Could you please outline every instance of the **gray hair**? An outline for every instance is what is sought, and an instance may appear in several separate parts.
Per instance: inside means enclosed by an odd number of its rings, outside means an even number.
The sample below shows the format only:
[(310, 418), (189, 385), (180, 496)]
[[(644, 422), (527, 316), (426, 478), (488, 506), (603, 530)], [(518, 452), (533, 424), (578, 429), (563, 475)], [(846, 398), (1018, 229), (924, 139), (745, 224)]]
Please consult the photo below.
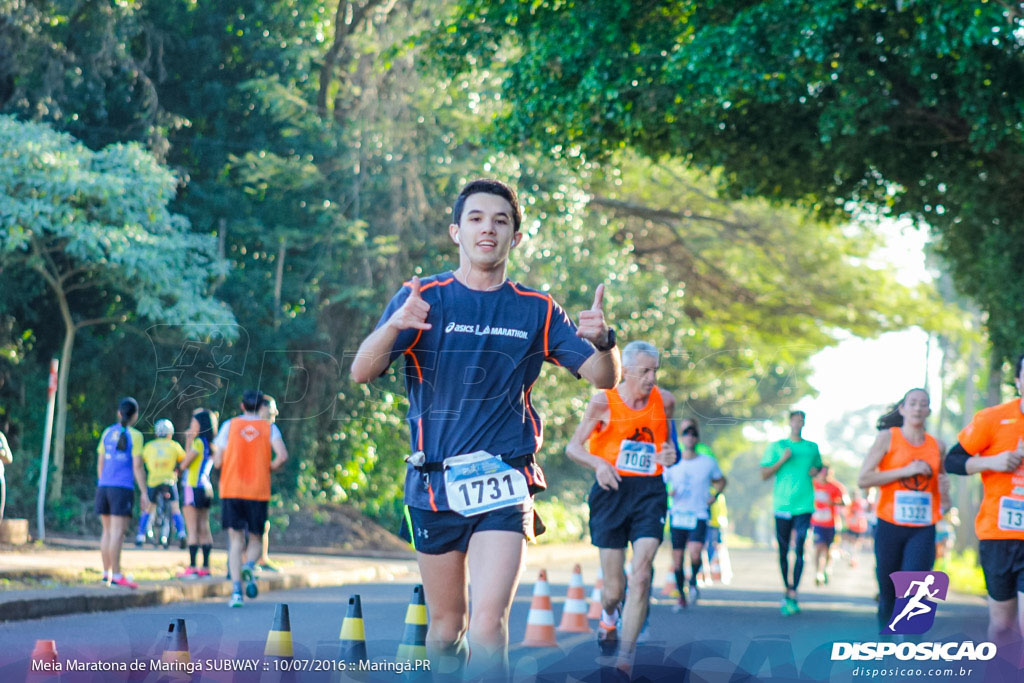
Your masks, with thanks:
[(631, 342), (625, 346), (622, 352), (621, 361), (623, 367), (630, 367), (633, 363), (638, 355), (642, 354), (649, 356), (658, 361), (660, 357), (658, 349), (652, 343), (637, 340)]

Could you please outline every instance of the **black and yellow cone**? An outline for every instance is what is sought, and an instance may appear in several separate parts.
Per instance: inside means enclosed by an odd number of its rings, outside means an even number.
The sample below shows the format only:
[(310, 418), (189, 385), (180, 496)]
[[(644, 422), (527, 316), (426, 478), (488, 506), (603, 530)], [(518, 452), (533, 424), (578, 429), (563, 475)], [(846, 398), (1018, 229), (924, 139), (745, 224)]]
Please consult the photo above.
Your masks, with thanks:
[(395, 658), (395, 662), (413, 662), (427, 659), (427, 652), (425, 642), (427, 631), (427, 614), (422, 585), (416, 585), (413, 590), (413, 595), (407, 609), (404, 633)]
[(351, 664), (362, 661), (368, 661), (360, 596), (354, 594), (349, 601), (347, 614), (343, 622), (339, 637), (340, 642), (339, 653), (339, 659)]
[(161, 661), (165, 663), (190, 663), (190, 658), (185, 621), (186, 620), (178, 618), (171, 622), (168, 627)]
[(274, 622), (268, 634), (264, 651), (264, 657), (275, 657), (285, 659), (293, 659), (293, 646), (290, 625), (289, 609), (287, 604), (278, 604), (275, 613)]
[(186, 628), (184, 619), (174, 619), (168, 626), (165, 637), (161, 662), (168, 666), (157, 680), (162, 683), (173, 681), (189, 680), (193, 677), (189, 672), (188, 666), (191, 660), (189, 651)]

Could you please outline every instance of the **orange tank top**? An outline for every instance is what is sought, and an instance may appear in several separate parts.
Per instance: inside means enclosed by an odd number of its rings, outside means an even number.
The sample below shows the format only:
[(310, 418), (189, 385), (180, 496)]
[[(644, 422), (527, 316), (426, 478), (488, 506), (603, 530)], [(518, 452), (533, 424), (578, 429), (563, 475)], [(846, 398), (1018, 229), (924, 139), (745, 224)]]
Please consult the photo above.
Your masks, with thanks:
[(938, 477), (940, 472), (942, 456), (937, 441), (926, 432), (924, 442), (919, 446), (913, 446), (907, 441), (899, 427), (891, 427), (890, 432), (891, 439), (889, 449), (879, 464), (879, 471), (893, 470), (908, 465), (914, 460), (924, 460), (931, 469), (931, 475), (910, 477), (895, 481), (880, 487), (880, 495), (877, 508), (877, 517), (890, 523), (905, 526), (924, 526), (935, 524), (941, 517)]
[(604, 390), (609, 406), (609, 418), (607, 423), (599, 426), (591, 435), (589, 443), (589, 452), (609, 462), (623, 476), (661, 476), (663, 467), (653, 461), (653, 456), (668, 439), (668, 423), (660, 391), (655, 386), (649, 395), (645, 406), (637, 411), (626, 406), (616, 389)]
[(221, 464), (220, 485), (220, 497), (267, 501), (270, 497), (270, 465), (272, 456), (271, 439), (272, 424), (265, 420), (251, 420), (238, 417), (230, 420), (227, 443)]

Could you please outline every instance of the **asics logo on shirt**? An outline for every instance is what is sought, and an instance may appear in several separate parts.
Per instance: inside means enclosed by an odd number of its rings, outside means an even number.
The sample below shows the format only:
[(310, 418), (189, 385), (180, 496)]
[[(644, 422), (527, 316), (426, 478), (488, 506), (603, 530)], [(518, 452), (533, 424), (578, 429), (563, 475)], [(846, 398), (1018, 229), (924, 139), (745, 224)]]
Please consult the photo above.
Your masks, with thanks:
[(479, 325), (467, 324), (459, 324), (451, 321), (445, 328), (445, 333), (464, 333), (473, 334), (479, 336), (485, 336), (489, 335), (510, 337), (524, 340), (528, 339), (528, 335), (526, 331), (517, 329), (500, 327), (492, 327), (486, 324), (482, 329)]

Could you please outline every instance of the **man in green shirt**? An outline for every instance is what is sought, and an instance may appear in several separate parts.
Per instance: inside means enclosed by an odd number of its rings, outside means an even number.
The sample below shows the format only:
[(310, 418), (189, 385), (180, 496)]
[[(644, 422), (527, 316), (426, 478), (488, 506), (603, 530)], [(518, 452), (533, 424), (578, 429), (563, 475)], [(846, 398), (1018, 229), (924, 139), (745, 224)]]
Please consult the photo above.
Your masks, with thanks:
[[(773, 503), (780, 567), (786, 591), (781, 610), (784, 616), (798, 613), (797, 591), (803, 568), (803, 550), (814, 506), (813, 477), (823, 465), (817, 444), (803, 439), (801, 434), (805, 421), (805, 412), (793, 411), (789, 414), (790, 436), (769, 446), (760, 464), (762, 481), (774, 477)], [(792, 582), (789, 578), (788, 554), (791, 536), (795, 534), (795, 559)]]

